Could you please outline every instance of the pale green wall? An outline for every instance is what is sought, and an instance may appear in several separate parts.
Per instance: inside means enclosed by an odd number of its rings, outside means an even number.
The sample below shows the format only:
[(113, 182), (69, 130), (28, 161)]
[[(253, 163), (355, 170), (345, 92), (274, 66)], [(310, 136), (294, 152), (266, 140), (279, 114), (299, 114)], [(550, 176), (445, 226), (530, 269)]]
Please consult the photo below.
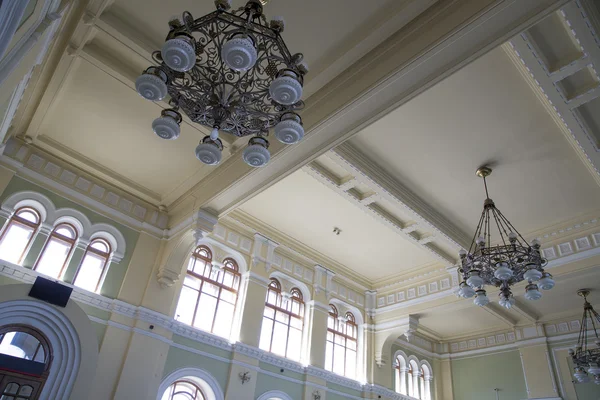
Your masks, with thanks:
[(465, 358), (451, 361), (454, 400), (496, 400), (496, 395), (493, 388), (500, 388), (499, 397), (503, 400), (519, 400), (528, 398), (522, 366), (518, 350), (494, 354), (489, 354), (479, 357)]
[(204, 370), (212, 375), (217, 381), (224, 393), (226, 386), (230, 368), (230, 363), (218, 360), (208, 357), (171, 346), (168, 353), (163, 372), (163, 378), (175, 371), (183, 368), (190, 367), (198, 368)]
[[(110, 224), (119, 230), (123, 235), (126, 241), (126, 251), (123, 258), (119, 264), (112, 263), (108, 271), (103, 285), (101, 289), (101, 294), (110, 298), (116, 298), (122, 283), (134, 249), (139, 236), (138, 232), (119, 223), (39, 186), (22, 178), (14, 176), (4, 191), (0, 196), (0, 204), (12, 194), (23, 191), (33, 191), (44, 195), (52, 201), (57, 209), (66, 208), (72, 208), (86, 215), (92, 224), (101, 223)], [(23, 264), (26, 267), (31, 268), (35, 262), (35, 250), (32, 246), (30, 253), (34, 256), (25, 258)], [(34, 242), (34, 247), (39, 247), (38, 252), (40, 251), (44, 240)]]
[(272, 390), (278, 390), (283, 392), (289, 395), (293, 399), (302, 399), (303, 397), (304, 385), (302, 384), (291, 382), (268, 375), (259, 372), (257, 379), (256, 387), (255, 392), (255, 398), (266, 392)]
[[(574, 385), (577, 397), (577, 400), (600, 400), (600, 385), (593, 384), (593, 376), (590, 383), (582, 384), (578, 383)], [(574, 371), (574, 367), (571, 359), (568, 360), (570, 371)]]

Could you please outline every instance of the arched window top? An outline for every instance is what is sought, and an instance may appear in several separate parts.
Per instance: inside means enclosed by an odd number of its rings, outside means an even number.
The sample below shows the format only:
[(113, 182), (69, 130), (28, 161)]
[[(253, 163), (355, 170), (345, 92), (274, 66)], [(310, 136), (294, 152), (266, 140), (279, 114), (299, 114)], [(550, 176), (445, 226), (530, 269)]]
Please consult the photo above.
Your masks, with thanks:
[(354, 314), (348, 311), (345, 315), (347, 323), (356, 324), (356, 322)]
[(271, 278), (271, 282), (269, 284), (269, 289), (273, 289), (279, 291), (281, 291), (281, 286), (280, 282), (276, 279), (275, 278)]
[(44, 370), (48, 368), (52, 358), (51, 350), (47, 340), (42, 334), (32, 328), (18, 325), (5, 327), (0, 329), (0, 353), (5, 355), (43, 364), (45, 365)]
[(295, 298), (301, 301), (303, 301), (303, 296), (301, 290), (295, 287), (290, 290), (291, 297)]
[(60, 237), (64, 239), (68, 239), (73, 240), (77, 238), (77, 232), (75, 228), (71, 224), (65, 223), (61, 223), (56, 226), (53, 231), (53, 234)]
[(207, 400), (201, 388), (195, 383), (190, 379), (182, 379), (177, 381), (170, 385), (164, 393), (161, 400)]
[(20, 222), (28, 222), (33, 225), (38, 226), (41, 220), (39, 212), (33, 208), (29, 207), (22, 207), (15, 212), (14, 217), (15, 217), (23, 221)]
[[(159, 400), (188, 400), (192, 399), (197, 400), (223, 400), (224, 396), (217, 380), (207, 372), (196, 368), (183, 368), (172, 373), (164, 379), (159, 388), (156, 399)], [(190, 384), (189, 389), (194, 389), (192, 386), (199, 390), (202, 397), (193, 397), (189, 396), (191, 390), (188, 390), (187, 395), (183, 395), (172, 397), (170, 395), (176, 391), (171, 388), (179, 382), (186, 382)], [(182, 384), (179, 389), (186, 388)]]
[(207, 246), (201, 245), (194, 250), (193, 255), (195, 257), (200, 258), (206, 261), (212, 261), (212, 252)]
[(239, 272), (239, 268), (237, 262), (231, 258), (226, 258), (223, 262), (223, 267), (235, 272)]
[(333, 317), (336, 318), (338, 317), (338, 311), (336, 307), (332, 304), (329, 304), (330, 308), (329, 314)]
[(111, 250), (111, 246), (110, 245), (106, 240), (102, 239), (98, 238), (100, 239), (95, 239), (91, 242), (90, 243), (90, 249), (92, 249), (105, 254), (110, 254)]

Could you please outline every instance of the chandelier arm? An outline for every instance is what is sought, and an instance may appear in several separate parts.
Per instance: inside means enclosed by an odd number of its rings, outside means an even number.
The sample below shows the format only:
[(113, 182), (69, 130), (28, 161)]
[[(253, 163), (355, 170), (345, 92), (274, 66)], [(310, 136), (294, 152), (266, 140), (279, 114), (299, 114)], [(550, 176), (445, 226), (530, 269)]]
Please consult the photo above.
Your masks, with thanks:
[(470, 245), (468, 253), (472, 255), (475, 251), (476, 247), (475, 242), (476, 244), (476, 240), (479, 236), (483, 226), (485, 215), (485, 209), (484, 209), (481, 214), (480, 219), (479, 221)]
[(508, 219), (504, 216), (500, 210), (498, 210), (498, 212), (503, 220), (504, 220), (506, 224), (510, 229), (513, 233), (514, 233), (522, 240), (522, 244), (526, 247), (530, 247), (528, 243), (525, 238), (521, 235)]
[(486, 234), (485, 238), (487, 241), (487, 248), (490, 249), (491, 247), (491, 243), (490, 224), (490, 220), (489, 209), (486, 209), (486, 224), (485, 222), (486, 230)]
[(501, 239), (504, 246), (508, 246), (505, 239), (505, 235), (501, 234), (503, 230), (506, 235), (508, 238), (508, 234), (505, 229), (504, 225), (503, 225), (501, 220), (498, 216), (499, 211), (494, 207), (491, 207), (492, 213), (500, 234)]
[(594, 319), (596, 319), (600, 324), (600, 315), (592, 308), (588, 311), (590, 311), (590, 318), (594, 332), (597, 340), (599, 338), (598, 333)]

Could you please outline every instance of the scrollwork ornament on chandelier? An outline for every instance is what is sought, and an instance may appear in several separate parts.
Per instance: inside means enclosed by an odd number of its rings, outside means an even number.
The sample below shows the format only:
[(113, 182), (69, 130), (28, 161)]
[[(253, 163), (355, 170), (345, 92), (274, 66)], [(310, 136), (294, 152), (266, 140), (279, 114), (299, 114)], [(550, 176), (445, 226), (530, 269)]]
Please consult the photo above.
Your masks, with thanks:
[(263, 167), (270, 159), (268, 135), (271, 128), (280, 142), (290, 145), (298, 142), (305, 136), (302, 121), (298, 113), (304, 106), (302, 98), (304, 77), (308, 70), (301, 53), (291, 54), (281, 36), (285, 26), (281, 18), (267, 21), (263, 13), (264, 0), (249, 0), (244, 7), (232, 11), (228, 0), (215, 0), (216, 11), (195, 20), (189, 12), (184, 12), (182, 18), (169, 21), (170, 30), (162, 49), (153, 53), (153, 58), (157, 65), (149, 67), (135, 82), (136, 89), (141, 96), (150, 101), (162, 101), (168, 94), (171, 107), (152, 123), (154, 132), (161, 138), (173, 140), (180, 136), (181, 110), (193, 122), (206, 126), (211, 132), (196, 148), (196, 157), (205, 164), (216, 165), (222, 160), (223, 143), (219, 138), (220, 132), (240, 137), (251, 136), (242, 158), (252, 167)]
[[(485, 166), (477, 169), (477, 175), (483, 179), (486, 196), (484, 207), (471, 244), (468, 251), (460, 250), (461, 266), (459, 270), (463, 277), (463, 281), (459, 285), (458, 295), (464, 298), (474, 298), (474, 304), (484, 306), (490, 302), (485, 289), (486, 285), (499, 287), (499, 304), (508, 309), (514, 305), (515, 301), (511, 288), (515, 284), (525, 280), (528, 284), (525, 289), (525, 298), (529, 300), (538, 300), (542, 295), (540, 290), (548, 290), (554, 288), (554, 281), (551, 275), (542, 269), (548, 262), (541, 256), (539, 240), (533, 240), (529, 245), (522, 236), (495, 205), (494, 201), (489, 197), (486, 179), (492, 172), (491, 168)], [(493, 234), (498, 236), (492, 238)]]
[[(569, 354), (573, 361), (575, 371), (574, 376), (578, 383), (589, 383), (592, 379), (595, 384), (600, 385), (600, 340), (596, 324), (600, 329), (600, 315), (596, 312), (591, 304), (587, 301), (587, 297), (590, 293), (590, 289), (581, 289), (576, 293), (584, 299), (584, 310), (580, 325), (580, 330), (576, 349), (570, 349)], [(594, 333), (594, 344), (589, 344), (588, 331), (593, 329)]]

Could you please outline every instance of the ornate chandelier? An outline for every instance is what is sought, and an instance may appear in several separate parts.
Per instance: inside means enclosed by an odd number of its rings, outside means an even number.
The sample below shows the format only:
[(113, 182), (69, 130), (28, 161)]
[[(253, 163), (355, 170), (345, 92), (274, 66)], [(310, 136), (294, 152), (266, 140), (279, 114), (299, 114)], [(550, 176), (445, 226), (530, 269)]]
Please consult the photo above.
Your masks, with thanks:
[(159, 137), (169, 140), (176, 139), (180, 135), (181, 110), (193, 121), (212, 129), (211, 134), (203, 138), (195, 152), (198, 159), (208, 165), (217, 165), (222, 157), (223, 144), (219, 137), (220, 131), (240, 137), (251, 136), (243, 155), (244, 161), (254, 167), (263, 167), (270, 159), (268, 135), (272, 127), (275, 137), (284, 144), (294, 144), (302, 139), (304, 132), (301, 117), (296, 113), (305, 106), (301, 99), (304, 75), (308, 72), (301, 53), (291, 55), (281, 36), (285, 26), (282, 19), (267, 21), (263, 13), (263, 6), (268, 0), (249, 0), (245, 6), (230, 12), (229, 0), (215, 0), (216, 11), (197, 19), (188, 12), (184, 12), (182, 20), (176, 19), (169, 21), (170, 30), (162, 49), (153, 53), (153, 58), (157, 65), (148, 67), (135, 83), (136, 89), (141, 96), (152, 101), (160, 101), (169, 95), (171, 108), (163, 110), (160, 117), (152, 123), (153, 130)]
[[(594, 378), (594, 383), (600, 386), (600, 339), (596, 327), (596, 323), (600, 324), (600, 315), (594, 310), (592, 305), (587, 301), (587, 297), (590, 293), (590, 289), (581, 289), (576, 293), (580, 296), (584, 298), (584, 311), (581, 322), (576, 350), (570, 349), (569, 353), (572, 358), (575, 368), (574, 376), (579, 383), (589, 383), (591, 374)], [(593, 327), (595, 338), (595, 347), (588, 349), (588, 329)]]
[[(542, 295), (539, 289), (546, 290), (552, 289), (555, 283), (550, 274), (542, 269), (548, 262), (540, 255), (540, 244), (538, 240), (533, 240), (530, 246), (521, 235), (495, 205), (489, 197), (486, 179), (492, 172), (491, 168), (485, 166), (478, 169), (476, 173), (479, 177), (483, 178), (486, 197), (483, 210), (468, 252), (464, 250), (459, 251), (462, 266), (459, 270), (462, 274), (464, 281), (460, 283), (458, 294), (464, 298), (470, 298), (475, 296), (474, 301), (475, 305), (484, 306), (490, 302), (485, 289), (485, 285), (500, 287), (499, 304), (508, 309), (514, 305), (515, 301), (510, 287), (524, 280), (528, 281), (525, 294), (525, 298), (529, 300), (538, 300)], [(492, 241), (492, 234), (496, 234), (500, 237)]]

